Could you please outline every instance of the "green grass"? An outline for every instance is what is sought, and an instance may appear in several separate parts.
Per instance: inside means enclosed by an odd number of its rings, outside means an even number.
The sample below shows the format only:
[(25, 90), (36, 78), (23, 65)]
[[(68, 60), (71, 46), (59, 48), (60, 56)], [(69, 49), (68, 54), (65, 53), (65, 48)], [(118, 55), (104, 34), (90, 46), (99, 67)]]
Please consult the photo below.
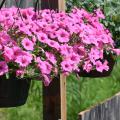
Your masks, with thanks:
[[(112, 96), (119, 91), (120, 91), (120, 74), (119, 76), (120, 68), (120, 63), (117, 63), (115, 66), (113, 71), (110, 77), (104, 78), (99, 78), (95, 79), (91, 78), (80, 78), (79, 80), (73, 75), (69, 76), (67, 80), (67, 112), (68, 120), (77, 120), (78, 114), (79, 112), (84, 110), (108, 98)], [(41, 82), (37, 81), (33, 81), (32, 84), (30, 91), (30, 94), (27, 103), (23, 106), (15, 108), (4, 109), (0, 109), (0, 120), (42, 120), (42, 86)]]

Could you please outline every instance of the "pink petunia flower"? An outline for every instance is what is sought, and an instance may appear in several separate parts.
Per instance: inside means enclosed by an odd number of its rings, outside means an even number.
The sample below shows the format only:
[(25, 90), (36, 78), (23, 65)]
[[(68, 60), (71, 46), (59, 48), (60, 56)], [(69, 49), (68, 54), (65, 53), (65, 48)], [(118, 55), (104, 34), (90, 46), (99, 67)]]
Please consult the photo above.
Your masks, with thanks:
[(89, 55), (89, 59), (90, 59), (92, 63), (93, 61), (93, 65), (94, 64), (96, 60), (101, 59), (99, 58), (103, 59), (103, 50), (100, 50), (94, 47), (92, 48), (91, 49), (91, 50), (89, 54), (87, 55)]
[(52, 64), (56, 64), (57, 61), (53, 53), (47, 52), (45, 53), (47, 58)]
[(108, 61), (106, 59), (103, 64), (103, 66), (104, 70), (108, 71), (109, 70)]
[(69, 53), (73, 53), (73, 47), (68, 45), (69, 44), (63, 44), (65, 45), (61, 45), (60, 48), (60, 52), (62, 55), (66, 55), (64, 56), (71, 54)]
[(56, 32), (50, 32), (49, 34), (50, 38), (55, 39), (56, 37)]
[(43, 43), (47, 43), (49, 41), (48, 36), (44, 33), (39, 33), (38, 35), (37, 33), (38, 40)]
[(4, 51), (3, 56), (5, 59), (5, 61), (9, 62), (9, 61), (13, 60), (14, 56), (14, 54), (13, 49), (8, 47), (4, 47)]
[(1, 76), (7, 73), (8, 71), (8, 66), (5, 61), (0, 61), (0, 76)]
[(2, 50), (2, 48), (3, 48), (1, 44), (0, 45), (0, 50)]
[(102, 9), (97, 9), (95, 12), (97, 16), (98, 17), (104, 19), (105, 19), (105, 16), (101, 10)]
[(112, 51), (116, 53), (116, 55), (120, 55), (120, 49), (112, 49)]
[(108, 71), (109, 70), (108, 61), (106, 59), (103, 64), (102, 62), (98, 60), (96, 63), (96, 70), (100, 72), (103, 72), (103, 70)]
[(69, 55), (69, 58), (72, 63), (74, 63), (78, 64), (80, 61), (80, 56), (77, 54), (73, 53)]
[(58, 50), (59, 50), (60, 46), (61, 45), (57, 42), (52, 40), (49, 40), (47, 43), (49, 46)]
[(1, 32), (0, 33), (0, 44), (5, 45), (7, 45), (11, 40), (10, 36), (5, 32), (7, 31), (3, 31)]
[(39, 61), (38, 66), (38, 67), (42, 73), (43, 74), (50, 74), (52, 70), (52, 65), (48, 63), (50, 62), (44, 61)]
[(85, 46), (79, 45), (75, 45), (73, 48), (74, 52), (80, 56), (80, 58), (82, 58), (86, 55), (86, 51), (84, 47)]
[(34, 48), (34, 45), (32, 41), (27, 38), (24, 38), (22, 41), (22, 43), (23, 47), (27, 50), (31, 50), (31, 52)]
[(72, 67), (69, 61), (62, 61), (61, 63), (61, 67), (63, 71), (68, 72), (72, 72)]
[(55, 22), (54, 24), (50, 24), (47, 29), (47, 31), (52, 32), (56, 31), (58, 28), (57, 24)]
[(11, 49), (13, 49), (15, 59), (18, 55), (19, 57), (22, 53), (22, 49), (20, 47), (16, 46), (15, 46)]
[(19, 69), (17, 70), (16, 71), (16, 76), (23, 76), (25, 72), (25, 70), (23, 69)]
[(42, 75), (44, 79), (43, 81), (45, 86), (49, 86), (49, 85), (51, 82), (50, 77), (49, 79), (48, 75), (43, 75), (45, 74)]
[(18, 56), (15, 61), (17, 63), (22, 67), (27, 67), (31, 62), (31, 58), (25, 55), (20, 55), (22, 56)]
[(89, 61), (86, 61), (83, 67), (83, 69), (89, 73), (92, 69), (93, 68), (92, 65), (92, 63), (91, 65)]
[(59, 42), (64, 43), (68, 42), (69, 40), (69, 33), (63, 29), (59, 29), (56, 33), (56, 35), (58, 39)]
[(103, 72), (104, 68), (103, 70), (103, 65), (101, 61), (98, 60), (95, 64), (96, 64), (96, 70), (100, 72)]

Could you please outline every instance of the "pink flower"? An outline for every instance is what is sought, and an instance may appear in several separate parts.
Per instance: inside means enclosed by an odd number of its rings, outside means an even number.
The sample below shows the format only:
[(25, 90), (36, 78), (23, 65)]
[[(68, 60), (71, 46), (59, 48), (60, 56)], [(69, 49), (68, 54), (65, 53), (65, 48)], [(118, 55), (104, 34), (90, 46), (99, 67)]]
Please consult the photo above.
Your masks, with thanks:
[(31, 62), (31, 58), (25, 55), (20, 55), (22, 56), (18, 56), (15, 61), (17, 63), (22, 67), (27, 67)]
[(103, 69), (103, 65), (101, 61), (97, 61), (96, 64), (96, 70), (100, 72), (103, 72), (104, 68)]
[(8, 71), (8, 66), (5, 61), (0, 61), (0, 76), (1, 76), (7, 73)]
[(60, 52), (62, 55), (66, 55), (64, 56), (71, 54), (69, 53), (73, 53), (73, 47), (68, 45), (69, 44), (63, 44), (65, 45), (61, 45), (60, 48)]
[(79, 15), (81, 13), (82, 16), (88, 19), (91, 18), (91, 14), (84, 9), (80, 9), (82, 10), (78, 10)]
[(118, 55), (119, 57), (120, 53), (120, 49), (112, 49), (114, 53), (115, 51), (116, 55)]
[(57, 62), (55, 57), (54, 54), (50, 53), (51, 52), (47, 52), (45, 53), (47, 58), (52, 64), (56, 64), (56, 62)]
[(5, 45), (7, 45), (11, 40), (10, 36), (8, 35), (6, 31), (2, 31), (2, 33), (0, 30), (0, 44)]
[(25, 72), (25, 70), (23, 69), (19, 69), (17, 70), (16, 71), (16, 76), (23, 76)]
[(49, 38), (55, 39), (56, 37), (56, 32), (50, 32), (49, 36), (51, 37)]
[(47, 31), (52, 32), (57, 30), (58, 29), (58, 25), (54, 23), (55, 24), (50, 24), (47, 29)]
[(37, 40), (36, 39), (33, 35), (32, 41), (34, 45), (35, 44)]
[(98, 60), (96, 63), (96, 70), (100, 72), (103, 72), (103, 70), (108, 71), (109, 69), (108, 63), (106, 59), (103, 64), (102, 62)]
[(50, 82), (51, 82), (50, 78), (46, 75), (43, 74), (44, 81), (43, 79), (43, 81), (45, 86), (49, 86)]
[(69, 25), (68, 23), (70, 34), (76, 33), (77, 35), (80, 31), (80, 26), (75, 24), (75, 25), (72, 24), (71, 26), (69, 22)]
[(13, 49), (8, 47), (4, 47), (4, 51), (3, 55), (5, 59), (5, 61), (9, 62), (9, 61), (13, 60), (14, 56), (14, 54)]
[(91, 50), (89, 54), (89, 59), (90, 57), (91, 62), (93, 62), (93, 64), (94, 64), (96, 60), (101, 59), (99, 58), (103, 59), (103, 50), (100, 50), (94, 47), (92, 48), (91, 49)]
[(22, 51), (21, 55), (19, 56), (26, 56), (26, 59), (27, 57), (29, 61), (32, 61), (33, 57), (32, 54), (28, 53), (30, 52)]
[(22, 53), (22, 51), (20, 47), (15, 46), (11, 49), (13, 49), (15, 59), (18, 55), (19, 57)]
[(39, 61), (38, 67), (40, 70), (42, 74), (50, 74), (52, 70), (52, 65), (50, 64), (46, 61)]
[(106, 59), (103, 64), (103, 66), (104, 70), (108, 71), (109, 70), (108, 61)]
[(36, 63), (41, 63), (42, 61), (40, 57), (35, 57), (34, 59)]
[(86, 52), (84, 46), (76, 45), (75, 45), (73, 49), (75, 53), (79, 55), (81, 59), (82, 58), (86, 55)]
[(91, 66), (93, 65), (88, 62), (90, 61), (86, 61), (83, 67), (83, 69), (89, 73), (92, 69), (93, 67)]
[(56, 33), (56, 35), (58, 39), (59, 42), (64, 43), (68, 42), (69, 40), (69, 33), (63, 29), (59, 29)]
[(72, 63), (74, 63), (78, 64), (80, 61), (80, 56), (77, 54), (73, 53), (69, 55), (69, 58)]
[(81, 34), (80, 35), (81, 39), (82, 37), (82, 39), (83, 43), (87, 44), (91, 44), (91, 38), (90, 40), (89, 36), (85, 36), (83, 32), (83, 36), (81, 37)]
[(58, 50), (59, 50), (60, 46), (61, 45), (57, 42), (52, 40), (49, 40), (47, 43), (49, 46)]
[(2, 50), (2, 45), (0, 45), (0, 50)]
[(69, 61), (62, 61), (61, 63), (61, 67), (64, 73), (65, 72), (72, 72), (72, 66)]
[(23, 47), (27, 50), (31, 50), (31, 52), (34, 48), (34, 45), (32, 41), (27, 38), (24, 38), (22, 41), (22, 43)]
[(103, 13), (100, 9), (98, 9), (94, 12), (96, 12), (97, 17), (104, 19), (105, 19), (105, 15)]
[(99, 40), (106, 44), (109, 43), (109, 40), (107, 35), (106, 34), (102, 34), (98, 37), (102, 40)]
[(79, 63), (72, 63), (70, 60), (70, 64), (71, 66), (73, 71), (80, 71), (78, 64)]
[(38, 40), (43, 43), (47, 43), (49, 41), (48, 36), (44, 33), (39, 33), (38, 35), (37, 33)]

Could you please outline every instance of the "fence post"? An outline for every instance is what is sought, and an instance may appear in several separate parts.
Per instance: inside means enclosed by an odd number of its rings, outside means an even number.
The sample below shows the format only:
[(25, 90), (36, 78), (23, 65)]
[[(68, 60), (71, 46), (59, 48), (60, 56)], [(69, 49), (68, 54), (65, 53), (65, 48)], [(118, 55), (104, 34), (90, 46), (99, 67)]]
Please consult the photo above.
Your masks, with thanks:
[[(62, 73), (61, 75), (55, 78), (50, 85), (51, 86), (45, 87), (43, 84), (43, 120), (67, 120), (66, 113), (67, 115), (66, 110), (66, 78)], [(41, 0), (41, 9), (48, 9), (61, 10), (65, 11), (65, 0)]]

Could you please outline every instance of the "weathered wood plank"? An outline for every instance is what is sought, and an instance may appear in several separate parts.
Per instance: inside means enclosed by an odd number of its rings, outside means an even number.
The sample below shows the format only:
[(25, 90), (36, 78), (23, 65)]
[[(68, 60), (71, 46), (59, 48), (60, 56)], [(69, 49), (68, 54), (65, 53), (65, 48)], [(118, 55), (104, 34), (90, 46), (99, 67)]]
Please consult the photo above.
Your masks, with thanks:
[[(16, 2), (17, 2), (17, 6), (18, 5), (22, 8), (32, 7), (33, 6), (35, 1), (33, 0), (6, 0), (5, 5), (7, 7), (16, 6)], [(0, 0), (1, 1), (3, 0)]]
[[(44, 9), (51, 9), (58, 10), (59, 9), (58, 6), (58, 0), (41, 0), (41, 8)], [(61, 1), (62, 1), (63, 0), (61, 0)]]
[(97, 106), (92, 107), (92, 108), (85, 111), (79, 113), (79, 120), (120, 120), (120, 93), (117, 94), (113, 97), (107, 100), (102, 103), (97, 105)]

